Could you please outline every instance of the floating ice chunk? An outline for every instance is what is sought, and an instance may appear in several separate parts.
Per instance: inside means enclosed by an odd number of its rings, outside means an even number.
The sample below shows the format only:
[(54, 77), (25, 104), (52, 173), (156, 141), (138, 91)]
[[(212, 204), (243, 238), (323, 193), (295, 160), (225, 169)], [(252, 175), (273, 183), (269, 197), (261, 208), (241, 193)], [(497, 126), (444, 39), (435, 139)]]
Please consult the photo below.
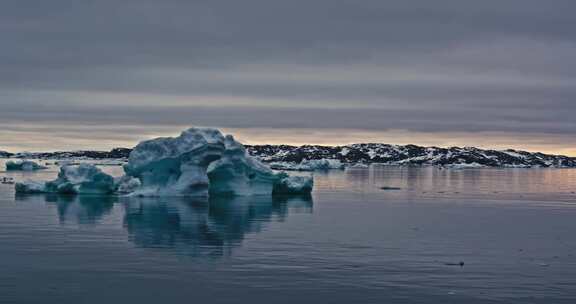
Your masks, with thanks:
[(115, 185), (113, 177), (103, 172), (98, 168), (91, 164), (81, 164), (77, 166), (65, 166), (60, 168), (60, 171), (56, 180), (46, 183), (47, 188), (55, 190), (49, 192), (68, 193), (85, 193), (102, 194), (113, 193), (115, 190)]
[(321, 170), (340, 169), (344, 169), (345, 165), (340, 162), (340, 160), (334, 159), (320, 159), (318, 160), (301, 160), (303, 161), (299, 165), (301, 169), (299, 170), (306, 171), (302, 169), (310, 169), (310, 171)]
[(312, 191), (313, 185), (313, 178), (308, 176), (289, 176), (285, 174), (280, 180), (274, 185), (273, 194), (308, 194)]
[(118, 193), (123, 194), (127, 194), (135, 192), (141, 185), (141, 183), (139, 179), (125, 175), (120, 178), (116, 181), (116, 189)]
[(33, 161), (25, 160), (10, 160), (6, 162), (6, 170), (9, 171), (17, 171), (15, 170), (24, 171), (33, 171), (38, 170), (47, 169), (47, 167), (40, 165)]
[(298, 164), (286, 162), (277, 162), (271, 163), (271, 168), (276, 170), (301, 171), (317, 171), (335, 169), (344, 169), (346, 166), (336, 159), (328, 159), (308, 160), (304, 159)]
[(179, 137), (171, 138), (160, 138), (142, 142), (131, 152), (128, 163), (124, 167), (127, 176), (139, 180), (140, 187), (124, 186), (124, 182), (119, 182), (118, 191), (133, 191), (132, 194), (142, 196), (170, 196), (177, 195), (194, 196), (223, 195), (251, 195), (272, 194), (275, 185), (283, 179), (285, 175), (275, 173), (267, 166), (247, 154), (245, 148), (230, 135), (225, 136), (216, 129), (202, 128), (192, 128), (183, 132)]
[(466, 169), (483, 168), (487, 166), (484, 166), (484, 165), (476, 163), (460, 163), (456, 164), (450, 164), (445, 166), (446, 168), (457, 169)]
[(122, 166), (126, 163), (124, 161), (118, 160), (104, 160), (97, 163), (95, 163), (95, 165), (100, 166)]
[(146, 196), (163, 195), (175, 195), (208, 196), (209, 182), (207, 174), (207, 168), (210, 163), (221, 158), (225, 149), (224, 137), (218, 130), (205, 128), (192, 128), (181, 133), (180, 137), (170, 138), (159, 138), (141, 142), (131, 152), (128, 163), (124, 167), (126, 175), (136, 178), (141, 181), (141, 187), (133, 194)]
[(234, 140), (231, 135), (227, 135), (224, 140), (225, 148), (221, 158), (211, 163), (207, 169), (207, 173), (210, 184), (209, 189), (210, 194), (223, 195), (254, 195), (271, 194), (273, 191), (273, 186), (281, 177), (274, 173), (271, 169), (252, 157), (248, 155), (244, 146)]
[(269, 164), (271, 169), (278, 170), (298, 171), (299, 169), (299, 164), (295, 163), (287, 162), (273, 162)]
[(59, 160), (61, 161), (57, 161), (53, 164), (60, 166), (66, 166), (81, 165), (79, 164), (81, 163), (76, 160)]
[(49, 193), (72, 194), (110, 194), (115, 192), (116, 188), (113, 177), (103, 172), (92, 164), (82, 164), (77, 166), (62, 166), (56, 180), (47, 182), (27, 181), (16, 184), (15, 188), (17, 193)]
[(29, 181), (19, 182), (15, 184), (15, 191), (18, 193), (26, 193), (30, 194), (41, 193), (45, 193), (46, 191), (46, 182), (40, 182), (36, 181), (28, 180)]
[(368, 168), (370, 167), (369, 164), (361, 163), (357, 163), (353, 165), (347, 168)]

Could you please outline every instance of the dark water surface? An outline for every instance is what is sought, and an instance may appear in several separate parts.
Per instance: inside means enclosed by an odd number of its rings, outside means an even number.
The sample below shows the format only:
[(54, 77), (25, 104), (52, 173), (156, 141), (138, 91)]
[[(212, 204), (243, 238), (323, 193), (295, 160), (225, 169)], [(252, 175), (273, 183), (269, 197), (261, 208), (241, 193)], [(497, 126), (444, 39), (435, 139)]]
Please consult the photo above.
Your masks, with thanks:
[[(576, 303), (576, 170), (526, 169), (501, 169), (440, 170), (435, 168), (373, 167), (315, 175), (316, 187), (312, 198), (245, 197), (232, 199), (197, 200), (172, 198), (154, 199), (109, 197), (15, 196), (12, 185), (0, 185), (0, 303)], [(52, 179), (57, 169), (33, 173), (0, 172), (0, 176), (11, 176), (17, 179)], [(119, 174), (120, 167), (104, 167), (108, 172)]]

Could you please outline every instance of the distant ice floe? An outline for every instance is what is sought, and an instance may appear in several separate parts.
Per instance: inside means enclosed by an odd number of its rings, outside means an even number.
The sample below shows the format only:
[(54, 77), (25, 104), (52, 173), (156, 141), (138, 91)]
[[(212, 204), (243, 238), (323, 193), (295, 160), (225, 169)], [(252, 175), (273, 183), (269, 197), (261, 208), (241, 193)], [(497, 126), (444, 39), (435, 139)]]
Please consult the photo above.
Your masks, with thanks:
[(369, 168), (370, 166), (369, 164), (361, 163), (358, 163), (354, 164), (348, 167), (349, 168), (359, 169), (360, 168)]
[(444, 168), (457, 169), (470, 169), (481, 168), (485, 168), (486, 166), (476, 163), (458, 163), (454, 164), (451, 164), (443, 166)]
[(122, 166), (126, 163), (124, 161), (120, 160), (102, 160), (104, 161), (100, 161), (96, 163), (93, 163), (98, 166)]
[(25, 160), (8, 160), (5, 165), (7, 171), (33, 171), (38, 170), (47, 169), (47, 167), (40, 165), (33, 161)]
[(113, 194), (116, 190), (116, 185), (113, 177), (103, 172), (98, 168), (91, 164), (81, 164), (77, 166), (65, 166), (61, 167), (57, 179), (48, 182), (28, 181), (16, 183), (15, 188), (17, 193), (48, 193), (71, 194)]
[(230, 135), (224, 136), (219, 130), (208, 128), (191, 128), (174, 138), (167, 137), (143, 141), (134, 148), (130, 155), (128, 162), (124, 167), (125, 176), (117, 179), (103, 172), (94, 165), (88, 164), (62, 167), (57, 180), (45, 183), (31, 182), (16, 183), (16, 191), (22, 193), (39, 193), (110, 194), (114, 193), (141, 196), (190, 196), (229, 195), (233, 196), (308, 193), (312, 192), (313, 182), (312, 177), (291, 177), (284, 173), (276, 173), (256, 159), (248, 155), (244, 146), (238, 142)]
[(47, 193), (47, 189), (46, 184), (48, 182), (38, 181), (28, 180), (23, 182), (19, 182), (15, 184), (15, 189), (16, 193), (27, 193), (32, 194), (43, 193)]
[(270, 168), (277, 170), (300, 171), (319, 171), (335, 169), (345, 169), (345, 165), (336, 159), (326, 159), (310, 160), (305, 159), (299, 163), (283, 162), (274, 162), (270, 164)]
[(274, 190), (274, 194), (307, 194), (311, 192), (313, 187), (313, 180), (311, 177), (303, 176), (295, 176), (291, 177), (287, 175), (282, 178), (275, 184)]
[(64, 160), (57, 161), (53, 164), (60, 166), (72, 166), (79, 165), (82, 163), (77, 160), (71, 159), (68, 159)]

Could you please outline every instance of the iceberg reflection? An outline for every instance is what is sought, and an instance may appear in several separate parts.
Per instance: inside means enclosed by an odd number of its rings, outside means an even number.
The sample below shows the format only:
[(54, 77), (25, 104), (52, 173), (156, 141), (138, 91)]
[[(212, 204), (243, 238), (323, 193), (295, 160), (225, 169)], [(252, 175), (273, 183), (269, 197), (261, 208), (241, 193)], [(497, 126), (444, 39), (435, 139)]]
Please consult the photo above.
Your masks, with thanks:
[[(132, 197), (69, 195), (46, 194), (26, 195), (17, 194), (16, 200), (24, 202), (45, 204), (56, 208), (59, 224), (101, 225), (112, 225), (121, 224), (128, 233), (128, 240), (137, 247), (144, 248), (169, 249), (178, 254), (190, 256), (212, 256), (216, 257), (229, 255), (232, 249), (240, 245), (247, 234), (261, 232), (269, 222), (284, 221), (290, 213), (312, 213), (312, 200), (310, 196), (253, 196), (229, 197), (213, 196), (209, 198), (160, 197)], [(107, 216), (111, 219), (103, 222)]]
[(312, 201), (310, 197), (288, 197), (252, 196), (250, 197), (214, 197), (204, 200), (195, 200), (176, 198), (165, 199), (151, 198), (130, 198), (123, 201), (125, 208), (124, 225), (129, 234), (129, 240), (139, 247), (146, 248), (160, 248), (173, 250), (178, 254), (193, 256), (211, 256), (216, 257), (229, 255), (233, 248), (241, 244), (246, 234), (260, 232), (267, 223), (274, 221), (282, 221), (291, 213), (303, 212), (312, 213)]
[(57, 211), (58, 219), (61, 224), (72, 222), (84, 225), (97, 224), (105, 216), (111, 213), (115, 203), (118, 203), (118, 197), (110, 196), (85, 196), (69, 195), (47, 194), (16, 194), (16, 201), (43, 202), (50, 206), (55, 206)]

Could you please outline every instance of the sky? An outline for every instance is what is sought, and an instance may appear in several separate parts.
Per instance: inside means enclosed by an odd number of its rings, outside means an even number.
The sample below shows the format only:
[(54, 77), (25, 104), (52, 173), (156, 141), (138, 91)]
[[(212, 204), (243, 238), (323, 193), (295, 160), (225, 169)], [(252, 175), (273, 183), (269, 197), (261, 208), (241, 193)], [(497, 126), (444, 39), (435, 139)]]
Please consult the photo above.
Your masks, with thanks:
[(246, 143), (323, 144), (332, 145), (365, 142), (446, 146), (474, 146), (497, 149), (512, 148), (576, 156), (576, 0), (396, 0), (225, 0), (52, 0), (48, 1), (6, 0), (0, 4), (0, 151), (43, 151), (89, 149), (101, 150), (135, 145), (138, 141), (158, 136), (176, 135), (183, 129), (193, 126), (217, 127)]

